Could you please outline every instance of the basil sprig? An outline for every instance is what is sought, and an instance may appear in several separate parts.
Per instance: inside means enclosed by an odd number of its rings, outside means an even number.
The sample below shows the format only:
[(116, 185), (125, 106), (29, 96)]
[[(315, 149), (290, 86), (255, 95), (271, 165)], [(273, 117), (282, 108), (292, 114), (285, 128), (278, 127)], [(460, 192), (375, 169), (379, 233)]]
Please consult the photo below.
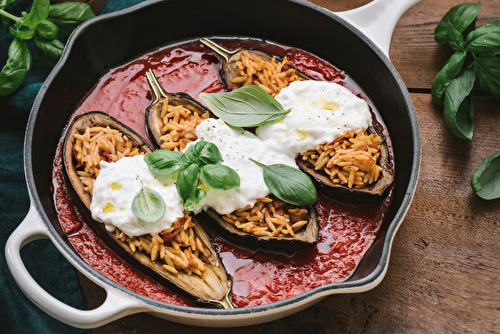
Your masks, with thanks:
[(199, 95), (201, 99), (205, 104), (216, 116), (228, 124), (234, 127), (257, 127), (278, 120), (282, 118), (292, 110), (284, 110), (281, 104), (259, 86), (250, 85), (225, 93), (202, 93)]
[(198, 141), (194, 145), (190, 145), (185, 152), (175, 152), (162, 149), (146, 155), (144, 159), (152, 173), (159, 175), (165, 175), (177, 172), (176, 187), (178, 193), (184, 202), (184, 208), (189, 211), (193, 211), (206, 196), (207, 194), (203, 186), (214, 189), (228, 190), (240, 186), (240, 179), (238, 174), (234, 170), (227, 166), (221, 164), (222, 158), (216, 145), (203, 141)]
[(159, 193), (152, 189), (146, 187), (142, 187), (140, 191), (137, 193), (132, 202), (132, 212), (140, 219), (146, 222), (150, 223), (154, 223), (160, 220), (164, 215), (166, 210), (166, 206), (164, 201), (162, 197)]
[(13, 0), (0, 1), (0, 15), (5, 31), (10, 32), (15, 37), (9, 48), (7, 61), (0, 72), (0, 96), (9, 95), (22, 85), (31, 67), (32, 57), (26, 41), (32, 40), (38, 55), (42, 61), (50, 66), (54, 66), (62, 54), (65, 44), (58, 38), (60, 34), (68, 35), (82, 22), (95, 16), (89, 5), (83, 2), (67, 2), (51, 5), (49, 0), (34, 0), (29, 13), (23, 12), (22, 17), (17, 17), (4, 10)]
[[(500, 36), (500, 18), (476, 28), (476, 19), (482, 5), (467, 3), (452, 7), (444, 16), (435, 29), (434, 36), (436, 42), (443, 45), (448, 43), (455, 52), (445, 64), (432, 83), (432, 98), (435, 103), (444, 107), (444, 116), (447, 126), (455, 136), (462, 139), (471, 140), (473, 135), (473, 123), (474, 107), (473, 98), (474, 86), (479, 85), (485, 92), (500, 99)], [(500, 152), (485, 159), (472, 176), (471, 185), (476, 194), (485, 199), (500, 198)]]
[(265, 184), (273, 195), (287, 203), (300, 206), (307, 206), (312, 205), (315, 203), (317, 196), (316, 190), (310, 178), (303, 172), (295, 168), (282, 164), (265, 165), (253, 159), (249, 159), (254, 163), (263, 168), (263, 173)]

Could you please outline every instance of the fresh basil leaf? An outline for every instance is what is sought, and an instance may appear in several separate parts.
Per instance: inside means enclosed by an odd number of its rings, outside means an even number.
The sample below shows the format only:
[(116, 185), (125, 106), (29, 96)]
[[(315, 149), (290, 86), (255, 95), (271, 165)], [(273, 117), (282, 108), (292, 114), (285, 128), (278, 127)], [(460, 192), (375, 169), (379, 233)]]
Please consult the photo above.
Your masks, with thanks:
[(85, 21), (91, 18), (96, 17), (89, 5), (85, 3), (81, 2), (64, 2), (50, 6), (50, 11), (48, 19), (57, 25), (60, 29), (61, 33), (68, 35), (80, 24)]
[(146, 222), (150, 223), (154, 223), (160, 220), (164, 215), (166, 210), (166, 206), (164, 201), (161, 195), (157, 191), (150, 189), (146, 187), (142, 187), (140, 191), (137, 193), (132, 202), (132, 212), (140, 219)]
[(236, 171), (229, 167), (224, 165), (216, 164), (218, 165), (209, 164), (201, 167), (200, 172), (200, 177), (204, 184), (211, 188), (216, 189), (228, 190), (240, 186), (240, 178)]
[(496, 26), (500, 27), (500, 18), (496, 19), (483, 25), (482, 27), (495, 26)]
[(59, 28), (52, 22), (48, 20), (44, 20), (37, 25), (36, 30), (37, 33), (42, 39), (47, 40), (51, 40), (55, 39), (58, 35), (59, 31)]
[(184, 162), (183, 153), (169, 150), (165, 149), (161, 149), (153, 152), (149, 154), (145, 155), (144, 159), (149, 168), (151, 172), (157, 175), (166, 175), (171, 174), (181, 168)]
[(45, 63), (50, 66), (55, 66), (55, 65), (61, 56), (65, 46), (60, 40), (56, 39), (50, 40), (46, 40), (42, 38), (35, 34), (33, 41), (35, 45), (38, 54), (41, 60)]
[(206, 193), (203, 189), (199, 188), (195, 188), (193, 192), (190, 195), (184, 202), (183, 206), (185, 210), (192, 211), (194, 211), (205, 197), (206, 197)]
[(467, 52), (458, 52), (453, 54), (443, 67), (443, 68), (436, 76), (432, 84), (432, 88), (431, 90), (433, 101), (440, 106), (444, 106), (444, 93), (446, 88), (449, 84), (451, 80), (457, 76), (461, 70), (467, 55)]
[(446, 89), (445, 93), (444, 114), (445, 120), (448, 127), (453, 133), (456, 136), (462, 139), (466, 139), (471, 140), (473, 132), (473, 105), (472, 90), (474, 85), (475, 79), (472, 69), (468, 69), (460, 73), (457, 78), (451, 80), (449, 85)]
[(496, 199), (500, 198), (500, 152), (499, 152), (486, 158), (480, 165), (473, 174), (471, 180), (471, 185), (475, 193), (480, 197), (487, 200)]
[(25, 42), (19, 38), (15, 38), (9, 47), (7, 61), (0, 73), (0, 96), (4, 96), (10, 94), (22, 85), (31, 67), (32, 59), (29, 49)]
[(195, 164), (191, 164), (186, 167), (180, 169), (177, 177), (176, 184), (176, 188), (179, 195), (183, 200), (186, 200), (192, 196), (191, 193), (195, 190), (198, 183), (199, 177), (199, 166)]
[(467, 36), (466, 43), (466, 47), (467, 51), (480, 55), (487, 57), (496, 56), (494, 55), (500, 54), (500, 26), (490, 25), (492, 26), (482, 26), (473, 31)]
[(465, 45), (463, 37), (461, 33), (452, 25), (448, 25), (447, 28), (448, 42), (452, 49), (456, 51), (456, 52), (460, 52), (465, 50)]
[(200, 140), (194, 144), (189, 146), (185, 151), (186, 160), (190, 163), (197, 163), (200, 167), (209, 164), (218, 164), (223, 161), (219, 150), (215, 144)]
[(258, 86), (250, 85), (225, 93), (201, 93), (200, 98), (214, 114), (228, 124), (235, 127), (254, 127), (263, 125), (277, 120), (282, 118), (292, 110), (284, 110), (280, 103)]
[(37, 25), (48, 17), (50, 9), (50, 0), (34, 0), (30, 11), (27, 15), (23, 17), (23, 25), (30, 28), (34, 28), (38, 26)]
[(473, 65), (474, 72), (479, 83), (482, 89), (491, 95), (497, 98), (500, 98), (500, 58), (496, 57), (491, 57), (489, 58), (477, 58)]
[(15, 29), (11, 27), (10, 26), (10, 31), (13, 36), (26, 40), (33, 38), (35, 31), (35, 29), (21, 30)]
[(482, 6), (477, 4), (465, 3), (467, 4), (461, 4), (453, 7), (445, 14), (440, 22), (436, 27), (434, 31), (434, 38), (437, 43), (441, 45), (448, 43), (453, 37), (449, 35), (449, 31), (454, 31), (447, 28), (450, 26), (454, 27), (458, 32), (462, 33), (462, 37), (466, 37), (468, 33), (474, 29), (477, 16)]
[(273, 195), (286, 202), (293, 205), (304, 206), (312, 205), (315, 203), (317, 196), (316, 190), (310, 178), (304, 173), (298, 169), (282, 164), (264, 165), (252, 159), (249, 159), (254, 163), (263, 168), (263, 173), (265, 184)]

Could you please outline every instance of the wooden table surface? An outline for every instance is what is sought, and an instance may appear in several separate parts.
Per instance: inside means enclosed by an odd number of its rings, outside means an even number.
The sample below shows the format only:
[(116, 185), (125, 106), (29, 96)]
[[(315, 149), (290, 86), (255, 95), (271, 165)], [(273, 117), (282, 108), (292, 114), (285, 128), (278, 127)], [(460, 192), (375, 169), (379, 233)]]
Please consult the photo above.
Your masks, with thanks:
[[(390, 58), (408, 87), (416, 109), (421, 130), (422, 148), (421, 170), (418, 184), (412, 204), (395, 238), (387, 274), (380, 285), (368, 292), (357, 294), (334, 295), (297, 314), (265, 324), (239, 328), (204, 328), (173, 323), (144, 313), (129, 316), (92, 330), (92, 333), (235, 333), (351, 333), (487, 333), (500, 332), (500, 200), (485, 201), (475, 195), (470, 186), (471, 175), (484, 158), (500, 151), (500, 101), (478, 92), (475, 99), (474, 136), (471, 142), (458, 139), (446, 128), (442, 109), (432, 103), (430, 91), (432, 81), (451, 53), (449, 46), (440, 46), (433, 39), (434, 28), (448, 9), (466, 1), (450, 0), (423, 0), (403, 15), (394, 31), (390, 49)], [(79, 274), (87, 308), (95, 308), (103, 301), (105, 292)], [(483, 5), (477, 24), (482, 24), (500, 17), (500, 0), (495, 0), (472, 1)], [(311, 1), (332, 11), (348, 10), (370, 1), (364, 0), (315, 0)]]

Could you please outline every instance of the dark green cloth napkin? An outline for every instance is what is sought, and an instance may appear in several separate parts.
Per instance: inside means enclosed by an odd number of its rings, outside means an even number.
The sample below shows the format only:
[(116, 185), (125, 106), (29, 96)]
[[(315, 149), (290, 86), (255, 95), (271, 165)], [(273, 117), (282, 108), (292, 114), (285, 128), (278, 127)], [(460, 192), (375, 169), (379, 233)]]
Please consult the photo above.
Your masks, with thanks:
[[(24, 135), (28, 116), (37, 93), (52, 69), (40, 61), (31, 42), (28, 42), (33, 58), (33, 65), (24, 84), (10, 96), (0, 97), (0, 239), (0, 333), (89, 333), (89, 331), (77, 329), (63, 323), (47, 315), (31, 302), (18, 287), (8, 269), (5, 259), (5, 245), (8, 238), (25, 217), (28, 211), (30, 203), (24, 175), (23, 156)], [(80, 289), (77, 282), (75, 270), (48, 240), (39, 240), (29, 244), (22, 249), (21, 254), (26, 267), (37, 282), (54, 297), (76, 308), (85, 309)], [(145, 0), (108, 0), (100, 15), (129, 7)], [(12, 39), (11, 35), (6, 36), (0, 30), (0, 69), (6, 62), (8, 48)], [(17, 0), (6, 9), (10, 13), (20, 16), (22, 11), (29, 11), (32, 0)]]

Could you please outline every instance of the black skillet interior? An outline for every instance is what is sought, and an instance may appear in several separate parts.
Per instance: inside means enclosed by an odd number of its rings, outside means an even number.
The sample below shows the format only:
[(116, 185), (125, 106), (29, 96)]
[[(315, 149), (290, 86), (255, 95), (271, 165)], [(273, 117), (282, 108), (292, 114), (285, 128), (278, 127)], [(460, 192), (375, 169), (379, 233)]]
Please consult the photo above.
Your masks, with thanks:
[[(349, 283), (342, 283), (334, 288), (366, 283), (380, 275), (388, 259), (390, 244), (385, 238), (386, 234), (392, 238), (411, 200), (411, 196), (416, 185), (420, 152), (420, 141), (415, 112), (404, 84), (388, 59), (364, 36), (330, 12), (304, 1), (272, 0), (235, 1), (231, 0), (174, 0), (170, 1), (149, 1), (117, 13), (104, 15), (86, 23), (76, 31), (68, 43), (68, 49), (41, 89), (34, 104), (27, 129), (25, 147), (25, 167), (28, 184), (34, 204), (47, 225), (55, 228), (50, 232), (57, 238), (58, 223), (51, 192), (51, 171), (55, 149), (70, 116), (79, 102), (105, 72), (158, 47), (180, 40), (197, 38), (205, 36), (251, 36), (294, 46), (316, 54), (346, 72), (364, 89), (375, 104), (390, 132), (395, 152), (396, 178), (393, 202), (380, 237), (368, 253)], [(79, 258), (75, 256), (75, 260), (85, 265)]]

